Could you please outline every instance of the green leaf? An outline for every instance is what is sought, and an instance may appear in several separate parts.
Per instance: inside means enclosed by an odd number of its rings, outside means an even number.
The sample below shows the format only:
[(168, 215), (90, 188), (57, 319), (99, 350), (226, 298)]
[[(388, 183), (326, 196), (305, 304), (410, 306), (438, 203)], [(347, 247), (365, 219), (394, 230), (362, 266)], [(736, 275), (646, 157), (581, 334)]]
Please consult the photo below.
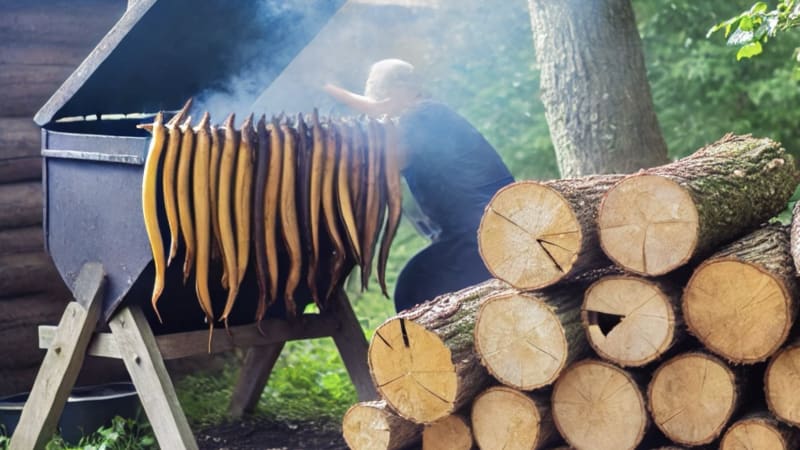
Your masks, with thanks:
[(739, 23), (739, 30), (746, 31), (752, 31), (754, 27), (754, 21), (752, 17), (750, 16), (744, 16)]
[(762, 46), (760, 42), (756, 41), (743, 46), (738, 51), (736, 55), (737, 62), (738, 61), (744, 58), (750, 58), (754, 56), (759, 55), (763, 50)]
[(753, 14), (761, 13), (765, 13), (768, 9), (768, 6), (766, 2), (756, 2), (752, 7), (750, 11)]

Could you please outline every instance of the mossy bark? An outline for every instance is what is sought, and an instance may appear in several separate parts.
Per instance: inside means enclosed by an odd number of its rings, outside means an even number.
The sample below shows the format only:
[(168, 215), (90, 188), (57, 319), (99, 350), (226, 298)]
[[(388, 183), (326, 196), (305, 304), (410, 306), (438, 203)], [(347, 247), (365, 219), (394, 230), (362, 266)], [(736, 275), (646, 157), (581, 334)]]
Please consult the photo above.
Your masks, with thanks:
[(490, 383), (491, 377), (481, 364), (474, 350), (474, 337), (473, 333), (477, 312), (484, 301), (494, 295), (514, 292), (508, 285), (497, 280), (492, 280), (482, 284), (453, 293), (444, 295), (419, 305), (396, 316), (396, 318), (412, 321), (437, 335), (451, 353), (451, 360), (455, 367), (458, 382), (457, 395), (450, 412), (458, 410), (472, 401), (474, 397)]
[(699, 150), (689, 156), (669, 164), (643, 171), (638, 174), (662, 176), (674, 181), (687, 190), (697, 208), (699, 225), (695, 255), (704, 255), (719, 246), (751, 231), (782, 211), (793, 193), (800, 179), (793, 157), (777, 142), (764, 138), (755, 138), (749, 135), (738, 135), (728, 134), (718, 141)]

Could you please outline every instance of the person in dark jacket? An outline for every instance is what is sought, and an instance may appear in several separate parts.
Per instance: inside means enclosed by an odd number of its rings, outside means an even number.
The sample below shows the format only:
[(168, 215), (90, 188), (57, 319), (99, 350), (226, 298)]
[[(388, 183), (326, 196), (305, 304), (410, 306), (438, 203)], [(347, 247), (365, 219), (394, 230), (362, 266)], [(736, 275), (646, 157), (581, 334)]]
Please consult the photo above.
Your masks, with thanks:
[(395, 307), (398, 312), (445, 293), (455, 291), (484, 281), (492, 277), (480, 258), (477, 241), (477, 232), (484, 209), (494, 194), (501, 188), (513, 182), (513, 177), (491, 144), (465, 119), (446, 105), (432, 99), (425, 93), (412, 65), (396, 58), (377, 62), (372, 66), (363, 96), (329, 84), (324, 87), (333, 97), (358, 111), (374, 116), (388, 115), (397, 118), (404, 178), (415, 203), (404, 207), (404, 214), (431, 243), (408, 261), (398, 277), (394, 294)]

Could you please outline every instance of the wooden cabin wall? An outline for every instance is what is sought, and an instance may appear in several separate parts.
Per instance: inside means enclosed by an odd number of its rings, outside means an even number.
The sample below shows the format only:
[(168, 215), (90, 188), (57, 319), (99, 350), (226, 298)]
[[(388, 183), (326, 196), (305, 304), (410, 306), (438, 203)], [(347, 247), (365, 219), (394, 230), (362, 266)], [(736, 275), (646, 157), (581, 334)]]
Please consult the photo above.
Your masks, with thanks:
[[(70, 295), (43, 247), (40, 139), (40, 128), (31, 120), (35, 113), (89, 53), (122, 14), (127, 6), (126, 0), (50, 0), (45, 2), (21, 0), (0, 0), (0, 396), (30, 389), (44, 352), (38, 349), (36, 326), (42, 324), (56, 324)], [(97, 377), (112, 373), (122, 373), (121, 367), (107, 367), (109, 362), (94, 359), (81, 376), (84, 384), (103, 380)]]

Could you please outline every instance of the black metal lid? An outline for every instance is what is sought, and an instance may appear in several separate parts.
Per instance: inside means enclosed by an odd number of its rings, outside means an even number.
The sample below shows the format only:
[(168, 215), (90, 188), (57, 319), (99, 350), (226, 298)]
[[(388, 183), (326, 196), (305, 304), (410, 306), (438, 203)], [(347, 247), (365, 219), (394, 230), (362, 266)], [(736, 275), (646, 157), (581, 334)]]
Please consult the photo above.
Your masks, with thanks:
[(221, 89), (234, 77), (258, 76), (258, 80), (245, 80), (267, 86), (309, 42), (345, 0), (139, 0), (132, 5), (90, 54), (36, 114), (34, 119), (41, 127), (62, 117), (141, 112), (178, 109), (188, 97), (196, 95), (206, 89)]

